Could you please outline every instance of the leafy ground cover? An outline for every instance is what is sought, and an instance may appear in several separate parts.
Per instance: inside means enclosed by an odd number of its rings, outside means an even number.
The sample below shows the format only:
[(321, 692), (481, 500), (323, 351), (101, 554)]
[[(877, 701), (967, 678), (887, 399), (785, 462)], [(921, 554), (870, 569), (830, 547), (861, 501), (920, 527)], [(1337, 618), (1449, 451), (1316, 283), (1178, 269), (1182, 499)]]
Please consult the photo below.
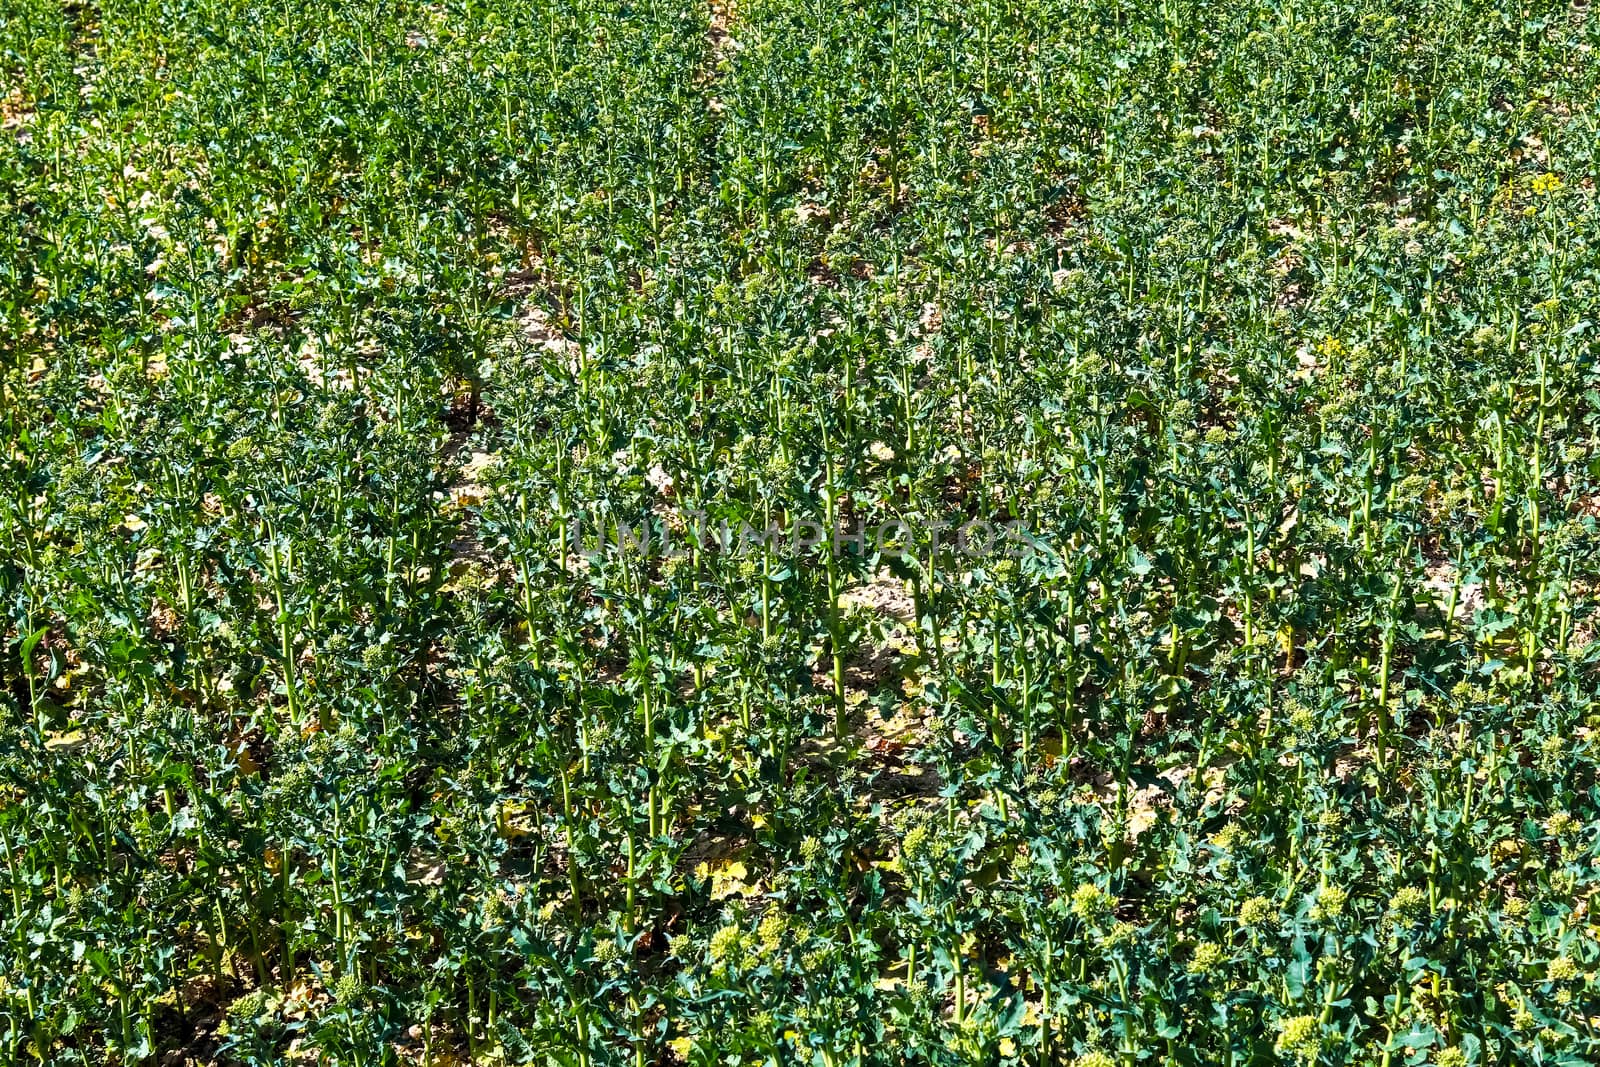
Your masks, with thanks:
[[(1596, 151), (1600, 17), (1552, 0), (1283, 0), (1279, 2), (663, 0), (8, 0), (0, 9), (0, 773), (0, 1055), (7, 1063), (1136, 1064), (1588, 1064), (1600, 1056), (1600, 744)], [(951, 528), (1018, 522), (1038, 540), (1025, 551), (951, 551)], [(697, 519), (786, 535), (741, 552), (690, 535)], [(827, 530), (900, 522), (886, 544), (786, 539), (803, 522)]]

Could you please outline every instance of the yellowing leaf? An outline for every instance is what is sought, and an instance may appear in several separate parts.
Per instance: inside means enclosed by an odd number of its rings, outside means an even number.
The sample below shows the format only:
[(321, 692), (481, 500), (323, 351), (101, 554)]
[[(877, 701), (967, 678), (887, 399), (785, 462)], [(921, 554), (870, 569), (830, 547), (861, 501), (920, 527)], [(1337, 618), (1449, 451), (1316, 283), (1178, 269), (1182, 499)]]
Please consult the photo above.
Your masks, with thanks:
[(735, 896), (746, 897), (757, 895), (759, 890), (747, 882), (749, 875), (746, 865), (737, 859), (730, 861), (719, 861), (714, 864), (702, 862), (696, 869), (697, 876), (711, 879), (711, 899), (720, 900)]
[(508, 802), (500, 805), (496, 812), (496, 826), (498, 834), (505, 840), (513, 840), (531, 835), (532, 829), (522, 819), (529, 807), (526, 803)]
[(46, 738), (45, 745), (46, 749), (70, 751), (83, 747), (87, 742), (87, 734), (81, 729), (52, 734)]

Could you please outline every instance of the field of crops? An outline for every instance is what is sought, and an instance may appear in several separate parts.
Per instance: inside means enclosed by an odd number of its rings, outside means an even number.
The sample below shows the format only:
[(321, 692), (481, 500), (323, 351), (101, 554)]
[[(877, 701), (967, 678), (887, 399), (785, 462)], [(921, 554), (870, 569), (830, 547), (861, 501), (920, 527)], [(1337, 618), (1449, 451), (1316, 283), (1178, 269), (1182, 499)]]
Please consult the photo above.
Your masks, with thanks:
[(1600, 15), (1583, 0), (384, 0), (0, 0), (0, 1062), (7, 1064), (709, 1064), (1466, 1065), (1600, 1063), (1600, 204)]

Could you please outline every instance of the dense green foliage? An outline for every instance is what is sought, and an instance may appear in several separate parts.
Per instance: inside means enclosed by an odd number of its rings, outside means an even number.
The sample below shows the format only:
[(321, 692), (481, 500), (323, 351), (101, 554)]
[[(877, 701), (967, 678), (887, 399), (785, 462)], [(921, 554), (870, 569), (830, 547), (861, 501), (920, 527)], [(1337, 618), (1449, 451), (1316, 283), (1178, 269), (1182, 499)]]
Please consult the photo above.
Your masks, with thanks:
[[(1136, 1064), (1582, 1064), (1600, 1059), (1600, 641), (1599, 220), (1592, 178), (1600, 101), (1600, 15), (1550, 0), (1161, 0), (750, 0), (732, 11), (697, 0), (2, 0), (0, 12), (0, 1056), (5, 1063)], [(573, 530), (653, 521), (658, 540), (695, 511), (734, 526), (906, 522), (905, 554), (832, 548), (570, 553)], [(1041, 545), (1014, 555), (934, 551), (934, 523), (1020, 520)]]

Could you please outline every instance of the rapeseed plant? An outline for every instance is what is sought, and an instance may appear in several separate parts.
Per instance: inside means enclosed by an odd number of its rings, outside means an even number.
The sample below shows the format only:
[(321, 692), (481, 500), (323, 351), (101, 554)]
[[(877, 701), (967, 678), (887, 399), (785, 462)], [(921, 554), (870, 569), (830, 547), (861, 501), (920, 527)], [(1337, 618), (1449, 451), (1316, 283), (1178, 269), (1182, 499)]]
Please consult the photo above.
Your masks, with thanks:
[[(539, 1062), (1062, 1062), (1094, 1067), (1162, 1061), (1584, 1063), (1600, 1057), (1589, 1015), (1597, 953), (1582, 924), (1596, 887), (1596, 447), (1590, 357), (1600, 291), (1586, 104), (1600, 89), (1581, 20), (1472, 0), (1446, 18), (1383, 0), (1364, 13), (1332, 0), (1186, 11), (1168, 5), (655, 3), (340, 6), (15, 0), (0, 14), (0, 435), (0, 944), (0, 1062), (145, 1064), (202, 1053), (239, 1063)], [(976, 522), (1029, 535), (967, 551)], [(687, 535), (728, 527), (748, 550)]]

